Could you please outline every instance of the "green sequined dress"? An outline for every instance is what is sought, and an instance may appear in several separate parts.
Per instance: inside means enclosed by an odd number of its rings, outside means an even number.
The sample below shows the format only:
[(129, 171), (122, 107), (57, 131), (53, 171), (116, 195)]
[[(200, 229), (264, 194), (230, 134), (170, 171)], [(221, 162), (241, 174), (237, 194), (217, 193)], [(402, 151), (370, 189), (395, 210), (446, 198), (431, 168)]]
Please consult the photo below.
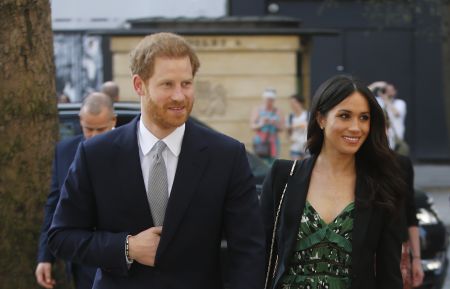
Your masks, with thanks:
[(326, 224), (312, 206), (307, 201), (302, 217), (293, 256), (290, 262), (288, 269), (284, 275), (282, 281), (281, 289), (345, 289), (350, 288), (351, 282), (351, 267), (352, 237), (354, 213), (354, 203), (350, 203), (331, 223)]

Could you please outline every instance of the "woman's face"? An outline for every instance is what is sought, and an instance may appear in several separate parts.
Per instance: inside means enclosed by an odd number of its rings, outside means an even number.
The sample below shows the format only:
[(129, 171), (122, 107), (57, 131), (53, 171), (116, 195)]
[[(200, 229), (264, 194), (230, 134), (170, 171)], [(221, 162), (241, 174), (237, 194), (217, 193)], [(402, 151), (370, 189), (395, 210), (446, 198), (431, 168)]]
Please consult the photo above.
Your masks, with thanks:
[(323, 128), (324, 134), (324, 142), (322, 150), (334, 151), (339, 154), (355, 154), (366, 140), (370, 130), (370, 108), (367, 100), (360, 92), (354, 92), (328, 112), (325, 116), (319, 115), (317, 119), (320, 127)]

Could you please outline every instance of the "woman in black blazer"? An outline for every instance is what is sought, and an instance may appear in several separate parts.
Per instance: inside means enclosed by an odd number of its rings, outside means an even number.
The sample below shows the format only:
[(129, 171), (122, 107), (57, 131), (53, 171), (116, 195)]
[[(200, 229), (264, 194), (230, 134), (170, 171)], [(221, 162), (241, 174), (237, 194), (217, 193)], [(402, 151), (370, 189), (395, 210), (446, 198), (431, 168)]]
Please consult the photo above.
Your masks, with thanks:
[(398, 175), (399, 168), (395, 157), (389, 148), (386, 136), (384, 115), (375, 98), (365, 86), (347, 76), (337, 76), (328, 80), (320, 86), (313, 99), (309, 121), (307, 148), (312, 156), (295, 165), (289, 161), (276, 161), (264, 183), (261, 201), (267, 237), (268, 261), (266, 288), (307, 288), (311, 289), (326, 288), (332, 289), (355, 288), (402, 289), (402, 280), (399, 267), (401, 248), (401, 221), (398, 213), (406, 187), (404, 178)]

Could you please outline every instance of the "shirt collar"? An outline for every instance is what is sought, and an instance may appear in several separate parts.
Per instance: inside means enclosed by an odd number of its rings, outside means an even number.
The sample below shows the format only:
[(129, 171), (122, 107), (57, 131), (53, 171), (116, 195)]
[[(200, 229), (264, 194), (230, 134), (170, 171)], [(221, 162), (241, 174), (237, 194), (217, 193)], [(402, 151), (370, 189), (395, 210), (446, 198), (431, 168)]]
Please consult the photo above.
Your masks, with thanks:
[[(174, 131), (163, 139), (162, 140), (167, 146), (174, 156), (178, 157), (180, 153), (185, 130), (185, 123), (174, 130)], [(159, 139), (150, 132), (145, 126), (141, 118), (139, 122), (139, 142), (141, 150), (144, 155), (148, 154)]]

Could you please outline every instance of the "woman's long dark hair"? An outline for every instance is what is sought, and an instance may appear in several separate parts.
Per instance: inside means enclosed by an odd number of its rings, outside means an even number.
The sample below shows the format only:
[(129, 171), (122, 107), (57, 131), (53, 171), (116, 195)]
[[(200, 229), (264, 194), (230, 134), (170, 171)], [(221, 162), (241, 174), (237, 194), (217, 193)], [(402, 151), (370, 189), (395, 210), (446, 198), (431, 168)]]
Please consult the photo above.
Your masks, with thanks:
[(321, 151), (324, 140), (323, 132), (320, 128), (317, 119), (318, 115), (326, 116), (328, 112), (354, 92), (358, 92), (366, 98), (368, 102), (370, 110), (370, 130), (367, 138), (356, 154), (355, 159), (358, 181), (361, 181), (364, 187), (370, 195), (370, 201), (393, 212), (397, 210), (401, 204), (403, 198), (406, 194), (407, 187), (403, 177), (398, 173), (402, 171), (396, 159), (395, 153), (389, 148), (386, 132), (385, 116), (376, 99), (368, 88), (358, 81), (349, 76), (341, 75), (337, 75), (324, 82), (318, 89), (313, 98), (312, 102), (307, 134), (307, 143), (306, 147), (312, 155), (318, 155)]

